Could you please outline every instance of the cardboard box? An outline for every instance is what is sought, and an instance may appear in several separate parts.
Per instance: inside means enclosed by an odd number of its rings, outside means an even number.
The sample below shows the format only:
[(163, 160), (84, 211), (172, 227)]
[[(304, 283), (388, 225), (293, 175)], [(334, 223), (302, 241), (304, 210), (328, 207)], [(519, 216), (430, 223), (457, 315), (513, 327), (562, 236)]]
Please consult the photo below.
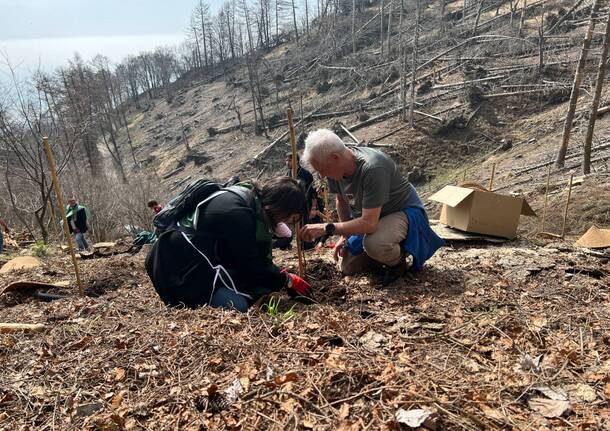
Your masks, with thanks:
[(492, 192), (454, 186), (447, 186), (432, 195), (429, 199), (443, 204), (440, 217), (440, 222), (454, 228), (469, 232), (502, 237), (511, 239), (516, 236), (520, 215), (537, 216), (526, 201), (522, 198), (504, 195)]

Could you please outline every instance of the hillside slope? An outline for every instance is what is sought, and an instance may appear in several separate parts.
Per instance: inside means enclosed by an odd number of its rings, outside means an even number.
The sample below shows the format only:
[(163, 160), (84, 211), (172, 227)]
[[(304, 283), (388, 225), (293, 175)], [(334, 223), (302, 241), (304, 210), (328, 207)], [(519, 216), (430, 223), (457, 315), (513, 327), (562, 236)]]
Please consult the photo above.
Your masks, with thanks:
[[(145, 168), (160, 176), (166, 186), (165, 196), (171, 196), (181, 185), (201, 175), (224, 179), (236, 174), (252, 177), (268, 177), (283, 173), (282, 154), (290, 148), (285, 137), (260, 155), (262, 150), (286, 132), (285, 109), (292, 104), (297, 121), (304, 115), (306, 121), (296, 126), (299, 135), (323, 126), (339, 129), (338, 122), (349, 128), (361, 143), (380, 147), (394, 157), (405, 173), (414, 171), (412, 178), (425, 196), (446, 184), (466, 180), (487, 183), (492, 164), (496, 164), (495, 188), (503, 191), (524, 193), (539, 206), (541, 186), (545, 181), (546, 167), (557, 151), (584, 27), (590, 6), (584, 1), (573, 15), (576, 23), (548, 36), (543, 47), (543, 68), (539, 70), (540, 48), (535, 37), (542, 8), (540, 2), (529, 5), (523, 24), (524, 38), (518, 38), (516, 24), (511, 25), (508, 4), (482, 10), (477, 36), (469, 36), (469, 22), (447, 21), (445, 34), (432, 26), (440, 4), (432, 3), (423, 11), (415, 108), (428, 116), (416, 115), (416, 129), (411, 129), (399, 120), (400, 94), (400, 57), (390, 61), (380, 53), (374, 38), (377, 29), (370, 25), (363, 28), (358, 52), (354, 54), (339, 46), (340, 57), (334, 57), (320, 49), (325, 42), (323, 33), (314, 34), (304, 45), (286, 43), (261, 57), (258, 62), (265, 101), (264, 108), (268, 126), (268, 137), (254, 134), (254, 120), (246, 68), (237, 65), (212, 81), (196, 80), (175, 83), (177, 90), (170, 103), (165, 99), (153, 99), (143, 112), (132, 110), (130, 123), (139, 158)], [(552, 171), (551, 183), (565, 182), (572, 170), (579, 171), (579, 152), (586, 127), (587, 113), (594, 84), (598, 48), (590, 52), (566, 168)], [(605, 139), (609, 125), (607, 117), (603, 117), (597, 122), (593, 170), (598, 174), (586, 179), (581, 189), (589, 190), (588, 184), (602, 186), (607, 183), (607, 161), (610, 151)], [(607, 223), (609, 210), (607, 206), (584, 220), (573, 232), (578, 234), (589, 222)], [(566, 1), (546, 5), (546, 22), (552, 22), (565, 11)], [(362, 121), (385, 113), (390, 114), (362, 127)], [(412, 15), (405, 15), (405, 32), (414, 26)], [(460, 10), (460, 3), (447, 5), (447, 13)], [(588, 199), (588, 192), (574, 194), (575, 200)], [(608, 92), (603, 90), (602, 107), (608, 98)], [(373, 18), (377, 10), (372, 8), (366, 11)], [(593, 46), (599, 46), (600, 38), (596, 35)], [(410, 65), (405, 71), (409, 85)]]

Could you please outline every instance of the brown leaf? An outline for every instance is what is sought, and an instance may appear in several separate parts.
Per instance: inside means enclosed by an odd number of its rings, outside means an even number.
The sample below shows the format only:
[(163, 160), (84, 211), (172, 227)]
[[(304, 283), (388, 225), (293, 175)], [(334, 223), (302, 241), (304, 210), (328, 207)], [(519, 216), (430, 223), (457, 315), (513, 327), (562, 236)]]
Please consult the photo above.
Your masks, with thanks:
[(212, 366), (216, 366), (222, 363), (222, 359), (219, 357), (213, 357), (208, 360), (208, 365)]
[(114, 380), (117, 381), (122, 381), (125, 377), (126, 372), (125, 369), (121, 368), (115, 368), (114, 371), (115, 371), (115, 375)]
[(299, 380), (298, 374), (294, 372), (290, 372), (285, 375), (275, 377), (274, 380), (275, 385), (280, 386), (286, 383), (290, 382), (294, 382)]
[(69, 345), (68, 348), (70, 350), (78, 350), (83, 348), (89, 344), (92, 340), (92, 337), (87, 335), (88, 336), (85, 336), (79, 340)]
[(282, 402), (281, 403), (281, 408), (284, 412), (290, 413), (294, 412), (296, 408), (299, 404), (294, 398), (289, 398)]
[(122, 403), (123, 399), (123, 396), (120, 394), (118, 394), (114, 396), (111, 402), (111, 404), (114, 409), (118, 409)]
[(349, 415), (350, 407), (348, 403), (343, 403), (340, 408), (338, 416), (339, 420), (343, 420), (347, 418)]
[(529, 407), (534, 410), (543, 415), (544, 417), (551, 418), (559, 417), (569, 413), (571, 409), (569, 401), (563, 400), (556, 400), (540, 398), (531, 398), (528, 402)]
[(315, 425), (316, 424), (312, 421), (308, 419), (303, 419), (303, 420), (301, 423), (302, 427), (306, 429), (313, 429)]

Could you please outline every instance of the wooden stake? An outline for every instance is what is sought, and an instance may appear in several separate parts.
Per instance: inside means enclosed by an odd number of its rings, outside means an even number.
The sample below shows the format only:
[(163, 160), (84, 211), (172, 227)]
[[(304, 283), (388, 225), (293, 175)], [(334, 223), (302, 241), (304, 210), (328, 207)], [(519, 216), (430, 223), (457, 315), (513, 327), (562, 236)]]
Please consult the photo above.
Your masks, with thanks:
[(75, 250), (68, 227), (65, 208), (63, 200), (55, 163), (51, 148), (48, 141), (48, 137), (43, 137), (43, 143), (47, 158), (52, 178), (52, 181), (57, 201), (62, 218), (64, 231), (71, 256), (72, 262), (74, 267), (77, 284), (80, 296), (84, 296), (84, 290), (81, 282), (79, 269), (75, 254)]
[(547, 177), (545, 193), (544, 202), (544, 206), (542, 218), (541, 222), (540, 233), (544, 232), (544, 229), (547, 211), (548, 203), (548, 197), (550, 181), (551, 165), (549, 165), (547, 171)]
[[(297, 159), (296, 136), (293, 121), (293, 110), (289, 107), (287, 110), (288, 123), (290, 135), (292, 154), (292, 178), (296, 180), (297, 178), (298, 164)], [(305, 272), (303, 254), (300, 232), (301, 223), (297, 222), (295, 225), (296, 235), (298, 266), (299, 276), (304, 279)]]
[(563, 239), (565, 235), (565, 231), (567, 219), (569, 205), (573, 180), (573, 172), (570, 176), (568, 187), (568, 192), (564, 211), (563, 224), (562, 228), (561, 237)]
[(496, 167), (496, 163), (493, 163), (492, 165), (492, 169), (491, 176), (489, 182), (488, 189), (489, 191), (493, 191), (493, 186), (495, 174)]

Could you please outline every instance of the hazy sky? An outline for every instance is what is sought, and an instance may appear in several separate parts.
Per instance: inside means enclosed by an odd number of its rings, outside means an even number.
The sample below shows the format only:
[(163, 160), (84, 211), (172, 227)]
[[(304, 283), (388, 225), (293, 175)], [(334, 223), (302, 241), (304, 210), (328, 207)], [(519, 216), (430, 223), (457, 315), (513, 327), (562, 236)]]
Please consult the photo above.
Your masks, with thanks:
[[(188, 24), (192, 10), (197, 0), (0, 0), (0, 63), (4, 62), (3, 56), (7, 55), (12, 64), (18, 66), (19, 75), (23, 76), (40, 65), (45, 69), (50, 70), (65, 63), (77, 50), (86, 61), (99, 53), (107, 56), (116, 63), (128, 54), (135, 54), (162, 45), (174, 45), (184, 40), (184, 30)], [(209, 1), (214, 12), (222, 0)], [(0, 68), (0, 80), (6, 79), (6, 69)]]

